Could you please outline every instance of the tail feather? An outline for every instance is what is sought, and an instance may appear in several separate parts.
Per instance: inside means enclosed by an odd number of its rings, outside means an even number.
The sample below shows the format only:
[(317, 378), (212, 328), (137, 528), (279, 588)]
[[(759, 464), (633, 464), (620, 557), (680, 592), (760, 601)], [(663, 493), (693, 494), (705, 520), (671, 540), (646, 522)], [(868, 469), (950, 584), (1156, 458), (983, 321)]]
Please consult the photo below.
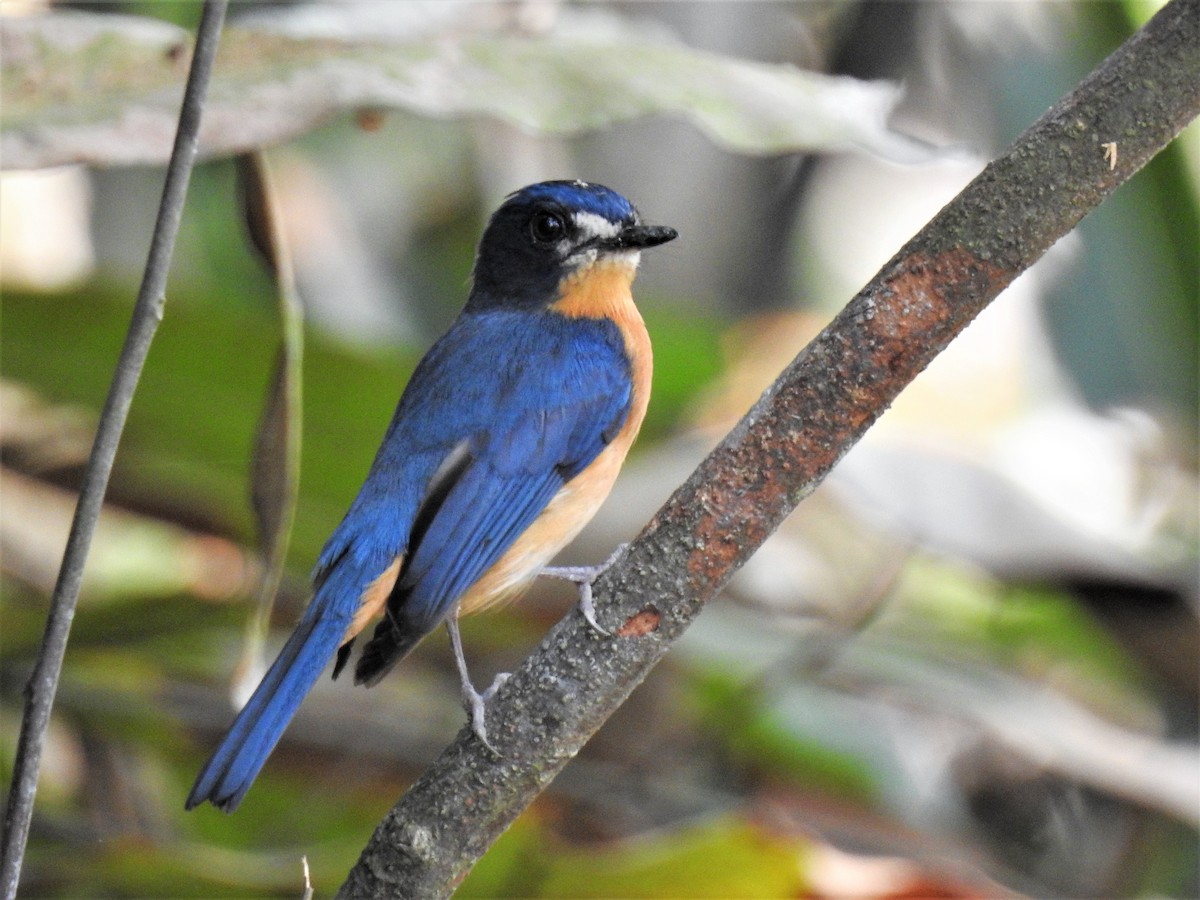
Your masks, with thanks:
[(391, 615), (387, 615), (377, 624), (372, 637), (364, 647), (355, 668), (355, 684), (373, 687), (429, 633), (429, 628), (414, 627), (410, 622), (396, 623)]
[(322, 614), (322, 604), (315, 600), (247, 703), (238, 714), (222, 742), (199, 774), (185, 805), (189, 810), (207, 800), (227, 813), (237, 808), (305, 696), (311, 689), (342, 640), (347, 626), (345, 617)]

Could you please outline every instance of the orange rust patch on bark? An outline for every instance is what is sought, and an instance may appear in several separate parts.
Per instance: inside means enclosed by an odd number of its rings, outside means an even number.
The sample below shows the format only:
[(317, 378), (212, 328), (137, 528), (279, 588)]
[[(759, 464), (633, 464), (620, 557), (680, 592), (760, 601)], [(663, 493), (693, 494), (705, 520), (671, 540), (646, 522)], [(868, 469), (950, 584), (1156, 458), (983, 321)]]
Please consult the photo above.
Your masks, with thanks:
[(968, 302), (975, 294), (996, 292), (1011, 279), (1003, 268), (981, 259), (969, 250), (956, 246), (933, 255), (918, 251), (901, 259), (884, 281), (883, 296), (873, 303), (874, 316), (868, 328), (876, 337), (902, 340), (911, 345), (918, 342), (935, 353), (944, 348), (936, 339), (949, 327), (956, 335), (982, 306)]
[(648, 606), (629, 618), (616, 632), (618, 636), (623, 638), (642, 637), (657, 630), (661, 620), (661, 614), (654, 606)]
[(814, 340), (793, 365), (789, 378), (768, 398), (766, 408), (756, 410), (757, 422), (739, 438), (719, 448), (705, 465), (720, 476), (701, 479), (693, 503), (698, 512), (692, 532), (697, 540), (686, 564), (690, 575), (703, 583), (718, 584), (768, 537), (801, 497), (807, 495), (900, 392), (986, 304), (979, 299), (993, 296), (1010, 280), (1005, 269), (963, 248), (956, 247), (934, 254), (917, 250), (894, 262), (876, 286), (855, 297), (831, 325)]

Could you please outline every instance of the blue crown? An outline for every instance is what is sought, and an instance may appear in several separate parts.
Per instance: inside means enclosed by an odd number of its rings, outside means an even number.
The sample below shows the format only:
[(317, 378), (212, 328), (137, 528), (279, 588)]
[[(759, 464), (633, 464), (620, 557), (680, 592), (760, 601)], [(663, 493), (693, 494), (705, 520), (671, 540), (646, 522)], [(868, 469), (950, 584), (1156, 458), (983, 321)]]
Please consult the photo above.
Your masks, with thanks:
[(568, 209), (593, 213), (615, 223), (623, 223), (635, 219), (637, 215), (635, 208), (624, 196), (602, 185), (580, 181), (557, 180), (533, 184), (511, 194), (506, 198), (504, 206), (519, 206), (544, 201), (554, 202)]

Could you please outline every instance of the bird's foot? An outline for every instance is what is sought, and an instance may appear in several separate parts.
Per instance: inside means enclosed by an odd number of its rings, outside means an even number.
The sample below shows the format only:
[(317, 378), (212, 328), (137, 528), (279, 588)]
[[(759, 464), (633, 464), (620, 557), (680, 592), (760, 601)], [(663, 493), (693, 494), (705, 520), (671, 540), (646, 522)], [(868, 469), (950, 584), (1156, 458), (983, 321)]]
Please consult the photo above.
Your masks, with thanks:
[(485, 747), (495, 755), (500, 757), (500, 754), (488, 739), (485, 716), (486, 712), (486, 704), (510, 677), (510, 673), (502, 672), (496, 675), (491, 685), (481, 695), (465, 677), (462, 682), (462, 694), (464, 707), (469, 714), (472, 731)]
[(475, 688), (470, 679), (463, 651), (456, 615), (452, 615), (446, 622), (460, 679), (461, 694), (464, 707), (468, 714), (472, 731), (485, 747), (497, 756), (501, 755), (488, 739), (486, 724), (486, 705), (495, 695), (510, 677), (510, 673), (504, 672), (498, 673), (489, 687), (482, 694)]
[(628, 543), (621, 543), (605, 562), (595, 566), (557, 567), (544, 567), (539, 574), (543, 576), (567, 580), (577, 584), (579, 591), (579, 604), (580, 610), (588, 624), (601, 635), (608, 636), (612, 634), (600, 624), (597, 620), (592, 588), (594, 583), (624, 552), (629, 547)]

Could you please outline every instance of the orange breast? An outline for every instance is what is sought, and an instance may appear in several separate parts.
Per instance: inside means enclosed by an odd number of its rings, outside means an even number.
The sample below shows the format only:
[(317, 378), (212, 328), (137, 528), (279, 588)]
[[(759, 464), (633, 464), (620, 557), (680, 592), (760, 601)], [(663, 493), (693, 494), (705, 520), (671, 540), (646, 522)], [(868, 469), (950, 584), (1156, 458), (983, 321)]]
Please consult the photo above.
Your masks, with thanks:
[(649, 400), (652, 371), (652, 355), (649, 337), (630, 291), (636, 268), (634, 262), (618, 259), (605, 259), (569, 277), (559, 300), (549, 308), (569, 318), (608, 318), (619, 327), (630, 363), (632, 383), (632, 402), (629, 415), (619, 433), (587, 468), (563, 486), (542, 514), (459, 601), (460, 614), (471, 613), (514, 598), (563, 547), (576, 537), (606, 499), (643, 422)]

